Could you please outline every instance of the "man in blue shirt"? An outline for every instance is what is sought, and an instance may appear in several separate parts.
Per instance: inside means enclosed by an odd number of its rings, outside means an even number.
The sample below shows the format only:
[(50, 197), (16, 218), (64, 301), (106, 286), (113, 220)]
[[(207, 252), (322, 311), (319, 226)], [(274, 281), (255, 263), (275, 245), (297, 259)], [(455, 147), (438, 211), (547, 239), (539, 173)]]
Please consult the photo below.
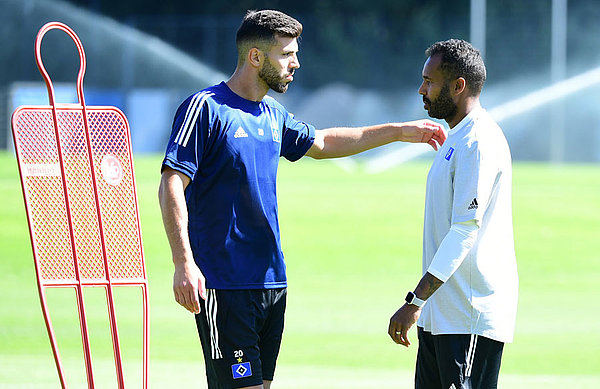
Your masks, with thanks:
[(295, 118), (280, 104), (266, 94), (271, 89), (282, 94), (286, 91), (299, 64), (297, 54), (302, 25), (296, 20), (278, 11), (248, 11), (237, 33), (238, 62), (236, 70), (229, 80), (196, 93), (184, 101), (177, 111), (163, 163), (159, 197), (165, 229), (170, 243), (175, 269), (173, 287), (176, 301), (195, 315), (203, 350), (209, 388), (270, 388), (283, 330), (287, 280), (280, 241), (276, 195), (276, 175), (280, 156), (294, 162), (305, 155), (315, 158), (330, 158), (350, 155), (395, 141), (426, 142), (436, 149), (446, 139), (441, 126), (431, 121), (386, 124), (356, 128), (335, 128), (320, 130)]

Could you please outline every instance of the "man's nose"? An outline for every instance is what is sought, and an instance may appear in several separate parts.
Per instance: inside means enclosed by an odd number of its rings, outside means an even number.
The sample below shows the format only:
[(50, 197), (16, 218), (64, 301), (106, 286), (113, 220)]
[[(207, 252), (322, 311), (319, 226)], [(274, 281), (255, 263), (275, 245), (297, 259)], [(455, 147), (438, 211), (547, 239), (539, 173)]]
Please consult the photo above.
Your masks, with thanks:
[(300, 68), (300, 63), (298, 57), (295, 55), (294, 54), (292, 61), (290, 63), (290, 68), (292, 68), (296, 69)]

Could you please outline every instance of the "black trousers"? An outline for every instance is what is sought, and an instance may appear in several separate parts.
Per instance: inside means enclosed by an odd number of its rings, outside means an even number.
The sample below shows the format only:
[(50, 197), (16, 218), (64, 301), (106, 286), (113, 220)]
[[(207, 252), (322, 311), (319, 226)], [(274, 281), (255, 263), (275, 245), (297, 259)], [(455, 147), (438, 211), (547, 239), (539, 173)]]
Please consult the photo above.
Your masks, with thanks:
[(418, 332), (419, 344), (415, 377), (415, 389), (496, 389), (497, 385), (504, 343), (493, 340), (479, 335), (465, 334), (433, 335), (419, 327)]

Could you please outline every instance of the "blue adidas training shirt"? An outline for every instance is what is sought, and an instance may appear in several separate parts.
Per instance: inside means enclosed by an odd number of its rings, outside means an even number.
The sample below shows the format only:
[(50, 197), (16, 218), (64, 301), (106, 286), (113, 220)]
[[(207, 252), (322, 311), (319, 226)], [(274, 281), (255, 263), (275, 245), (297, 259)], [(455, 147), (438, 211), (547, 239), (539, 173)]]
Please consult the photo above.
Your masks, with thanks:
[(284, 258), (281, 248), (276, 191), (277, 169), (280, 155), (293, 162), (302, 157), (314, 143), (315, 127), (299, 121), (274, 99), (267, 96), (259, 103), (240, 98), (223, 82), (195, 94), (186, 99), (177, 110), (163, 165), (176, 170), (190, 177), (191, 181), (185, 192), (189, 218), (190, 241), (195, 260), (205, 277), (207, 289), (249, 289), (278, 288), (287, 286)]

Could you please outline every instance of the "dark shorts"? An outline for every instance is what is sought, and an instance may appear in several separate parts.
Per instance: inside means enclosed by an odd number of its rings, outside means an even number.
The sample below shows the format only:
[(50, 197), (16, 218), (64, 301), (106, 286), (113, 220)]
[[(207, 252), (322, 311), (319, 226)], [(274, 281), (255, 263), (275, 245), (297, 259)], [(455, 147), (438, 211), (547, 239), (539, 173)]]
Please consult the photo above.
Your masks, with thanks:
[(480, 336), (467, 334), (433, 335), (418, 326), (418, 335), (419, 343), (415, 379), (415, 389), (496, 389), (497, 385), (504, 343)]
[(263, 380), (272, 381), (283, 332), (287, 290), (283, 289), (231, 290), (207, 290), (207, 301), (201, 300), (201, 312), (195, 316), (204, 356), (208, 385), (208, 389), (238, 388), (263, 384)]

